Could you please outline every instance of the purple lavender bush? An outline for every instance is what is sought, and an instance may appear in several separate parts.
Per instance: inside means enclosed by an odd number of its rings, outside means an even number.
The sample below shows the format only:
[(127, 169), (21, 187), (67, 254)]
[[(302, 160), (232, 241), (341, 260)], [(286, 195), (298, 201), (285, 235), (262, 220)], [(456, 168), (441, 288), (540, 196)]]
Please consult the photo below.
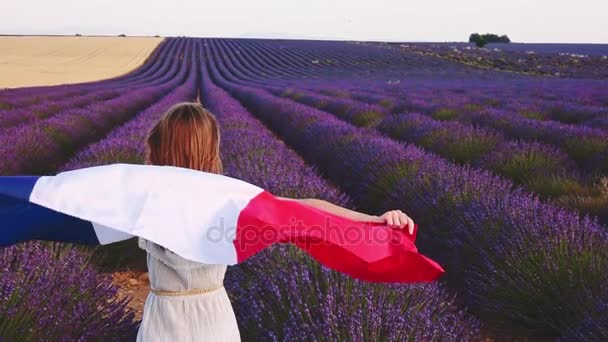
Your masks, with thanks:
[(528, 142), (520, 140), (511, 140), (497, 146), (495, 150), (478, 160), (474, 164), (508, 177), (518, 184), (524, 184), (537, 193), (547, 196), (557, 197), (565, 195), (569, 196), (576, 195), (588, 195), (590, 191), (579, 181), (580, 177), (577, 173), (576, 165), (565, 153), (554, 147), (536, 142)]
[(34, 340), (57, 341), (122, 340), (135, 338), (137, 328), (133, 311), (127, 307), (128, 299), (117, 299), (118, 288), (112, 283), (111, 275), (99, 273), (90, 263), (92, 254), (87, 250), (70, 245), (29, 241), (0, 249), (0, 263), (3, 272), (0, 278), (0, 341), (15, 341)]
[(294, 246), (283, 244), (273, 246), (241, 265), (229, 269), (225, 280), (236, 312), (243, 340), (304, 341), (480, 341), (480, 322), (467, 314), (456, 305), (453, 297), (437, 284), (397, 284), (375, 283), (360, 281), (324, 267)]

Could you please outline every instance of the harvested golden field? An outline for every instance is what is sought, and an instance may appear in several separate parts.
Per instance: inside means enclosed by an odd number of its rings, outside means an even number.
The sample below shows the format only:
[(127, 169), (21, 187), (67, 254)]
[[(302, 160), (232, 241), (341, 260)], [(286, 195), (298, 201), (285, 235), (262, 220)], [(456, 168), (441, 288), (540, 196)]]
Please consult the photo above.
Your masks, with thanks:
[(10, 88), (41, 85), (52, 85), (100, 80), (119, 76), (128, 72), (141, 65), (149, 55), (164, 38), (146, 37), (62, 37), (32, 36), (5, 36), (0, 38), (0, 88)]

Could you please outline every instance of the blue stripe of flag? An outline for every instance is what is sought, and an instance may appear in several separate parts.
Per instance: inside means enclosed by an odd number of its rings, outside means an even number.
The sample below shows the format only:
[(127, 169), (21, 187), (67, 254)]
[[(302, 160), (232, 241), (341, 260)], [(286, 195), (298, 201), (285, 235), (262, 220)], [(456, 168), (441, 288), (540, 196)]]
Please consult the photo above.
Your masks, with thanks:
[(29, 202), (29, 197), (40, 176), (5, 176), (0, 178), (0, 246), (10, 245), (29, 240), (41, 240), (78, 243), (82, 244), (99, 245), (93, 226), (89, 221), (82, 220)]

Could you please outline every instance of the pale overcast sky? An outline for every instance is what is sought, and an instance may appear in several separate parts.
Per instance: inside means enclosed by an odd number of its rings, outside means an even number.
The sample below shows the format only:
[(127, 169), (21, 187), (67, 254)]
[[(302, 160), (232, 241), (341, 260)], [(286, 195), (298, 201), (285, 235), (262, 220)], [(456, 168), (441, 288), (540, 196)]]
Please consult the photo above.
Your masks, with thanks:
[(515, 42), (608, 43), (608, 0), (416, 0), (299, 0), (164, 0), (2, 0), (0, 15), (0, 34), (109, 34), (146, 35), (216, 37), (262, 37), (405, 41), (465, 41), (471, 32), (506, 34)]

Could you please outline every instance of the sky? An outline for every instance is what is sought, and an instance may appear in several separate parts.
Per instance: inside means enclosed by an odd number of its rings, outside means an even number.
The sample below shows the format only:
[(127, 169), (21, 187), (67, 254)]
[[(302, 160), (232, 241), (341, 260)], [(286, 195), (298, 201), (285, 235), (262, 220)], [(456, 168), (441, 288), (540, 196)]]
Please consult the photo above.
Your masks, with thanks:
[(111, 0), (3, 0), (0, 13), (0, 34), (19, 34), (148, 35), (210, 37), (238, 37), (316, 39), (434, 42), (465, 41), (472, 32), (506, 34), (514, 42), (541, 43), (608, 43), (608, 23), (605, 19), (608, 8), (607, 0), (413, 0), (307, 0), (303, 1), (287, 0)]

